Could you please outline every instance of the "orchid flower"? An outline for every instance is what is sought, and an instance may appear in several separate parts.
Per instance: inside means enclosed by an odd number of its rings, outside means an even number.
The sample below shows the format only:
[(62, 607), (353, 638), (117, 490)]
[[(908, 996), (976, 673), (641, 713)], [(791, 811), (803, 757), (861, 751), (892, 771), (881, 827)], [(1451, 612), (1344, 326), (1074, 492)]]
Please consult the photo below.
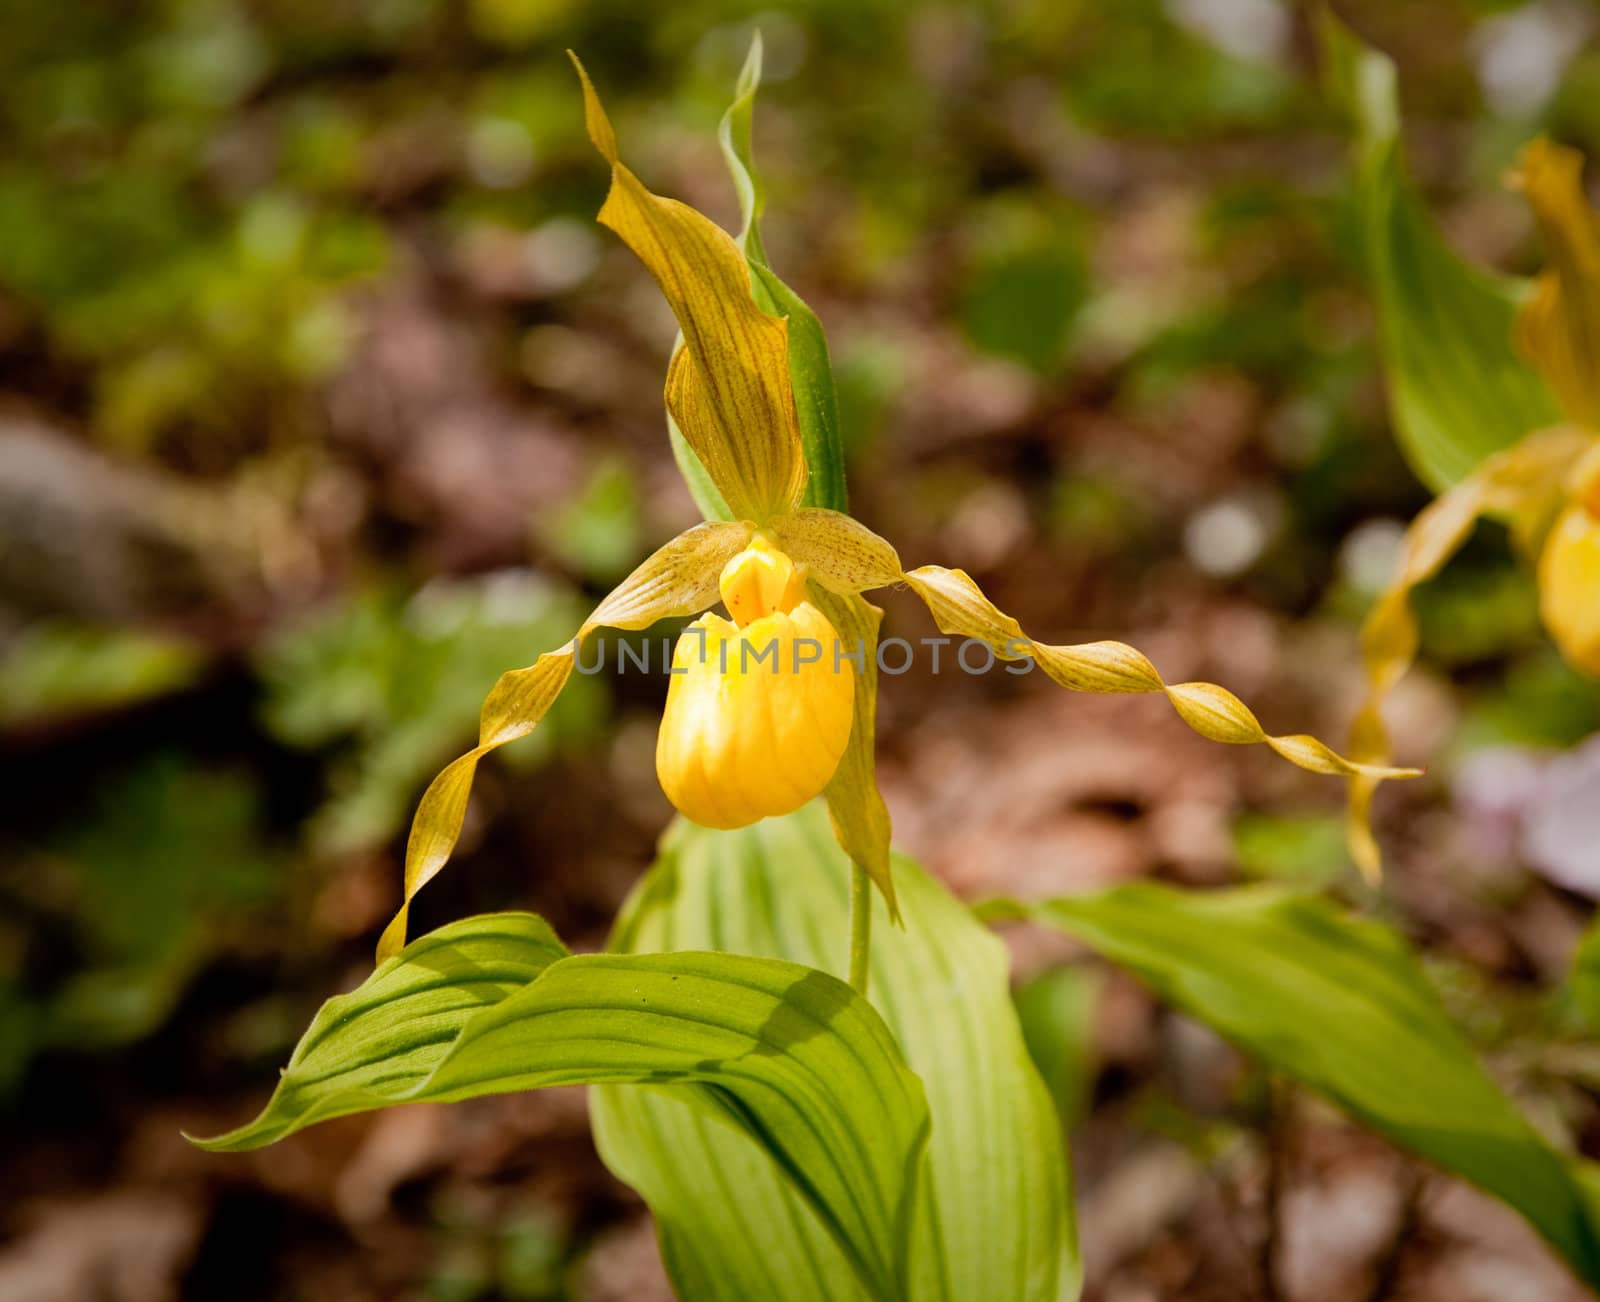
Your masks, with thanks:
[[(894, 546), (845, 513), (804, 503), (808, 472), (789, 366), (789, 322), (758, 307), (745, 254), (733, 238), (693, 208), (650, 192), (620, 160), (614, 129), (577, 58), (590, 139), (611, 168), (611, 188), (598, 217), (644, 262), (672, 307), (683, 335), (664, 384), (666, 408), (732, 518), (695, 525), (659, 548), (598, 605), (570, 643), (502, 676), (483, 705), (478, 745), (441, 771), (422, 797), (408, 841), (403, 904), (379, 943), (380, 960), (404, 945), (409, 902), (447, 861), (459, 834), (476, 765), (485, 754), (532, 731), (569, 680), (580, 644), (598, 628), (641, 629), (661, 619), (701, 614), (721, 598), (732, 619), (704, 613), (679, 640), (657, 748), (657, 772), (667, 797), (690, 819), (713, 827), (741, 827), (824, 796), (838, 843), (896, 911), (889, 856), (890, 820), (875, 780), (876, 647), (881, 612), (861, 594), (904, 583), (923, 600), (942, 633), (985, 643), (999, 660), (1031, 660), (1063, 688), (1092, 693), (1163, 693), (1189, 727), (1220, 743), (1263, 743), (1304, 770), (1372, 781), (1416, 772), (1345, 759), (1311, 735), (1270, 736), (1243, 702), (1223, 688), (1206, 682), (1166, 683), (1143, 653), (1115, 640), (1063, 646), (1035, 642), (961, 570), (931, 565), (905, 570)], [(800, 657), (803, 642), (827, 647), (820, 658)]]
[[(1516, 345), (1545, 379), (1567, 422), (1530, 432), (1521, 441), (1492, 455), (1423, 510), (1408, 528), (1394, 575), (1367, 617), (1361, 636), (1369, 690), (1353, 727), (1351, 751), (1359, 760), (1376, 762), (1389, 751), (1380, 707), (1416, 657), (1419, 631), (1409, 601), (1413, 588), (1435, 575), (1466, 540), (1480, 515), (1506, 517), (1521, 548), (1538, 555), (1537, 578), (1543, 623), (1565, 658), (1577, 669), (1600, 677), (1600, 221), (1585, 200), (1581, 182), (1582, 158), (1576, 151), (1539, 138), (1525, 147), (1516, 181), (1528, 199), (1550, 250), (1551, 262), (1517, 316)], [(1382, 775), (1367, 771), (1351, 778), (1348, 829), (1353, 856), (1370, 879), (1378, 873), (1379, 854), (1370, 829), (1370, 805)]]

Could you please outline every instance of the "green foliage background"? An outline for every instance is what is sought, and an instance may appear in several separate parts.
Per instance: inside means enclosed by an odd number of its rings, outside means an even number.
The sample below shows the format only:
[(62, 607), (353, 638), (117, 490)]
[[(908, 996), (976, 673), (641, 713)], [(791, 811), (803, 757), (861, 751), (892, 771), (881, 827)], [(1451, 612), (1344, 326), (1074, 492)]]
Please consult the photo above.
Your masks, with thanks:
[[(12, 4), (0, 15), (0, 1108), (21, 1171), (7, 1234), (34, 1203), (158, 1183), (134, 1138), (176, 1142), (177, 1116), (237, 1121), (266, 1090), (314, 1008), (364, 976), (371, 939), (393, 900), (404, 823), (421, 785), (470, 736), (479, 700), (498, 672), (564, 640), (585, 608), (647, 547), (689, 521), (659, 416), (669, 326), (635, 266), (592, 222), (604, 186), (563, 50), (579, 49), (612, 109), (631, 164), (733, 228), (739, 223), (714, 135), (753, 27), (768, 47), (757, 138), (772, 263), (825, 321), (833, 356), (854, 507), (913, 554), (996, 573), (1001, 603), (1029, 624), (1101, 636), (1257, 613), (1307, 661), (1272, 709), (1336, 736), (1343, 721), (1325, 686), (1346, 669), (1368, 589), (1349, 540), (1368, 522), (1408, 518), (1427, 493), (1396, 449), (1380, 389), (1364, 251), (1371, 215), (1350, 183), (1350, 136), (1315, 67), (1307, 17), (1270, 4), (1232, 29), (1225, 5), (815, 0), (778, 6), (573, 0), (149, 0), (138, 4)], [(1548, 749), (1600, 728), (1600, 698), (1543, 645), (1526, 579), (1501, 532), (1485, 526), (1458, 568), (1420, 594), (1430, 681), (1445, 698), (1442, 761), (1405, 810), (1403, 849), (1423, 886), (1383, 906), (1429, 955), (1428, 976), (1562, 1145), (1593, 1132), (1592, 1070), (1580, 1062), (1582, 1009), (1516, 942), (1516, 919), (1552, 900), (1570, 922), (1582, 901), (1523, 872), (1513, 851), (1463, 852), (1448, 830), (1456, 758), (1493, 743)], [(500, 907), (535, 908), (577, 947), (596, 948), (668, 814), (647, 757), (661, 684), (642, 674), (581, 679), (529, 744), (492, 765), (461, 869), (425, 903), (428, 924)], [(1533, 6), (1454, 0), (1333, 6), (1397, 59), (1410, 165), (1423, 201), (1457, 251), (1521, 275), (1540, 255), (1517, 200), (1499, 187), (1518, 144), (1537, 129), (1600, 154), (1594, 39), (1580, 36), (1533, 99), (1493, 91), (1487, 53)], [(403, 1249), (348, 1289), (382, 1295), (583, 1297), (580, 1275), (607, 1231), (639, 1214), (604, 1178), (586, 1140), (540, 1159), (573, 1180), (529, 1205), (453, 1201), (440, 1177), (377, 1232)], [(292, 1296), (290, 1277), (383, 1258), (332, 1212), (311, 1225), (235, 1230), (233, 1194), (192, 1172), (184, 1185), (200, 1241), (176, 1270), (189, 1296), (216, 1296), (219, 1256), (251, 1264), (262, 1297)], [(1248, 782), (1225, 813), (1225, 873), (1331, 888), (1359, 901), (1331, 828), (1335, 792)], [(1069, 1123), (1104, 1117), (1091, 1023), (1101, 973), (1080, 965), (1028, 985), (1027, 1038)], [(884, 720), (889, 758), (905, 770), (918, 717), (970, 732), (1004, 693), (908, 689)], [(1193, 547), (1185, 525), (1212, 504), (1238, 506), (1266, 540), (1244, 565), (1216, 572)]]

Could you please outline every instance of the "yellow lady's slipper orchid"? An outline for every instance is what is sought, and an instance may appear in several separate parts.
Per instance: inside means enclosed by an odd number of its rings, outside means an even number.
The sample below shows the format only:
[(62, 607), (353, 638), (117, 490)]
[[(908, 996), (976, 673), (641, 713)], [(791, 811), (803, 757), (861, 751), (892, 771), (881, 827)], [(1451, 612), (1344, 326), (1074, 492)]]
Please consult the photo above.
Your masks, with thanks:
[(657, 773), (669, 798), (689, 817), (712, 826), (735, 827), (794, 809), (821, 792), (842, 847), (896, 909), (889, 865), (890, 823), (876, 784), (873, 756), (879, 612), (861, 593), (905, 583), (925, 602), (942, 632), (985, 643), (1000, 660), (1031, 660), (1064, 688), (1097, 693), (1164, 693), (1184, 721), (1207, 738), (1230, 743), (1262, 743), (1311, 772), (1377, 780), (1416, 772), (1347, 760), (1311, 736), (1270, 736), (1236, 696), (1210, 683), (1166, 684), (1142, 653), (1117, 641), (1058, 647), (1033, 641), (961, 571), (928, 566), (905, 572), (892, 545), (844, 513), (801, 505), (807, 477), (789, 370), (787, 323), (755, 305), (746, 261), (732, 238), (691, 207), (654, 195), (620, 162), (613, 128), (578, 60), (589, 135), (612, 169), (612, 186), (599, 215), (650, 269), (678, 319), (684, 341), (668, 368), (665, 403), (735, 520), (697, 525), (661, 547), (601, 602), (570, 644), (502, 677), (484, 704), (478, 745), (442, 771), (422, 796), (407, 847), (404, 902), (379, 943), (380, 960), (404, 945), (410, 899), (444, 865), (459, 834), (476, 763), (487, 752), (532, 730), (564, 686), (581, 642), (598, 627), (640, 629), (661, 618), (703, 613), (720, 595), (733, 620), (706, 614), (680, 638), (658, 741)]
[(791, 561), (760, 536), (722, 572), (721, 593), (734, 622), (710, 613), (699, 618), (678, 639), (655, 759), (662, 789), (681, 812), (703, 826), (731, 829), (792, 812), (823, 792), (845, 751), (853, 723), (854, 669), (831, 623), (805, 596), (804, 585)]
[(1600, 519), (1583, 506), (1575, 503), (1564, 509), (1542, 550), (1539, 567), (1541, 614), (1549, 631), (1566, 658), (1577, 668), (1600, 677)]
[[(1516, 342), (1548, 384), (1570, 423), (1536, 431), (1484, 460), (1477, 470), (1433, 501), (1410, 526), (1395, 574), (1367, 617), (1362, 634), (1369, 692), (1353, 728), (1351, 753), (1372, 763), (1387, 754), (1388, 744), (1380, 713), (1381, 704), (1415, 658), (1418, 634), (1408, 601), (1413, 588), (1435, 575), (1465, 541), (1480, 514), (1506, 518), (1520, 546), (1537, 556), (1541, 619), (1566, 660), (1580, 670), (1600, 676), (1600, 223), (1584, 197), (1581, 181), (1582, 160), (1578, 152), (1539, 138), (1525, 147), (1517, 177), (1550, 247), (1551, 262), (1516, 320)], [(1378, 872), (1378, 855), (1369, 827), (1370, 804), (1379, 778), (1363, 773), (1351, 779), (1348, 831), (1355, 857), (1370, 877)]]

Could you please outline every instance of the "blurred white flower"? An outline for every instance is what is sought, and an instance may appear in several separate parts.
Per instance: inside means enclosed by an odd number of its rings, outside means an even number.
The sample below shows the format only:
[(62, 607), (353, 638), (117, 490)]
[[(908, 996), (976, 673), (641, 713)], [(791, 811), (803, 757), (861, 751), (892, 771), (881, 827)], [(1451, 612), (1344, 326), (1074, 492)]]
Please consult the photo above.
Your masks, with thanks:
[(1552, 759), (1545, 768), (1534, 797), (1524, 810), (1522, 822), (1521, 853), (1528, 863), (1557, 884), (1600, 900), (1600, 733), (1579, 746)]

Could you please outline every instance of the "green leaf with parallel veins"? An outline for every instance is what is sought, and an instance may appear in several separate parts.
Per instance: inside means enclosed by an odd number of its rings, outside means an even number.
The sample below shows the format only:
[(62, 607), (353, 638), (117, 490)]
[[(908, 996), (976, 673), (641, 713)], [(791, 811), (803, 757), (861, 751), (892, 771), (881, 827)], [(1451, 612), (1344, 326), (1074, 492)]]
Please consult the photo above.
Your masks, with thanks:
[(1552, 393), (1530, 365), (1517, 354), (1512, 341), (1513, 321), (1528, 284), (1494, 275), (1466, 263), (1446, 243), (1405, 175), (1401, 152), (1395, 67), (1386, 56), (1366, 46), (1336, 19), (1323, 14), (1322, 37), (1332, 94), (1353, 120), (1356, 134), (1356, 180), (1394, 422), (1404, 452), (1421, 478), (1437, 492), (1465, 477), (1485, 456), (1560, 418)]
[(543, 922), (529, 914), (471, 918), (421, 938), (383, 965), (356, 992), (328, 1001), (302, 1040), (269, 1103), (255, 1122), (201, 1145), (226, 1152), (259, 1147), (329, 1117), (403, 1103), (452, 1100), (553, 1085), (602, 1082), (652, 1086), (683, 1082), (674, 1096), (690, 1100), (711, 1133), (743, 1136), (829, 1232), (860, 1278), (881, 1296), (900, 1296), (909, 1267), (909, 1237), (929, 1123), (924, 1093), (878, 1013), (848, 986), (828, 974), (788, 962), (711, 953), (568, 956)]
[(211, 1151), (238, 1151), (265, 1146), (318, 1121), (406, 1101), (423, 1091), (473, 1015), (502, 1003), (569, 953), (543, 920), (531, 914), (509, 913), (467, 918), (419, 938), (381, 966), (355, 991), (326, 1000), (296, 1047), (266, 1108), (252, 1123), (221, 1136), (194, 1142)]
[(1263, 1062), (1332, 1100), (1395, 1143), (1478, 1185), (1520, 1212), (1591, 1283), (1600, 1282), (1600, 1244), (1592, 1170), (1549, 1147), (1484, 1070), (1466, 1040), (1440, 1007), (1416, 959), (1399, 936), (1377, 923), (1350, 916), (1324, 900), (1267, 886), (1194, 893), (1145, 883), (1029, 906), (1005, 902), (984, 906), (986, 917), (1020, 917), (1060, 928), (1140, 977), (1171, 1005), (1206, 1023)]
[[(603, 1087), (591, 1095), (596, 1137), (608, 1166), (642, 1193), (656, 1216), (665, 1259), (681, 1296), (705, 1302), (759, 1297), (776, 1301), (1005, 1298), (1008, 1302), (1050, 1302), (1075, 1296), (1079, 1280), (1063, 1139), (1050, 1098), (1028, 1058), (1009, 994), (1006, 950), (947, 890), (910, 860), (896, 858), (895, 873), (905, 927), (892, 926), (876, 894), (870, 979), (872, 998), (925, 1082), (933, 1123), (924, 1183), (916, 1205), (912, 1277), (904, 1291), (884, 1294), (863, 1283), (810, 1210), (752, 1144), (699, 1118), (689, 1090), (629, 1091)], [(841, 972), (847, 959), (849, 863), (834, 841), (820, 801), (790, 816), (733, 832), (712, 832), (680, 821), (664, 839), (662, 855), (619, 921), (611, 947), (626, 951), (714, 947), (777, 956)]]

